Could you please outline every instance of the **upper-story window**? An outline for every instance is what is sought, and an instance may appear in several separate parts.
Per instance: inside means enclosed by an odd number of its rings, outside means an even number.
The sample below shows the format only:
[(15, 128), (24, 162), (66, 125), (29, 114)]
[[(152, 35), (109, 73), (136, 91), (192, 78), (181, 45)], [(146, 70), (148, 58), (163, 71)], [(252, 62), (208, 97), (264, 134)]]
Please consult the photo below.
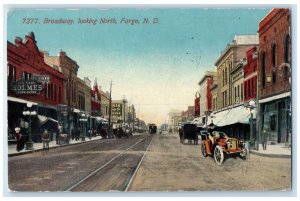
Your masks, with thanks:
[(277, 48), (276, 44), (273, 44), (272, 47), (272, 82), (275, 83), (276, 81), (276, 54)]
[(266, 84), (266, 53), (264, 52), (262, 52), (261, 59), (261, 66), (262, 70), (261, 68), (262, 74), (262, 87), (265, 88)]
[(290, 47), (290, 37), (288, 34), (285, 38), (284, 45), (284, 61), (285, 63), (289, 63), (290, 61), (289, 62)]
[(9, 83), (16, 82), (16, 67), (12, 66), (13, 65), (8, 65), (9, 69), (8, 70), (8, 79)]

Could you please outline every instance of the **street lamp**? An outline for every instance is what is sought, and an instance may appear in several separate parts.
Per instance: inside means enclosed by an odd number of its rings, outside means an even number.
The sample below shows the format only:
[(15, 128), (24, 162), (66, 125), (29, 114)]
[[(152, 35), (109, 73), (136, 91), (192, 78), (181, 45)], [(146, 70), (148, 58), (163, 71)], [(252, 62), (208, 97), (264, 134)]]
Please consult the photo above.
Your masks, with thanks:
[(26, 116), (30, 117), (29, 118), (28, 136), (28, 141), (26, 143), (26, 150), (33, 150), (33, 143), (31, 135), (31, 116), (37, 115), (36, 111), (31, 111), (32, 104), (33, 103), (29, 102), (27, 104), (27, 110), (23, 111), (23, 115)]
[(255, 111), (255, 101), (251, 100), (249, 103), (248, 110), (249, 108), (250, 116), (250, 137), (249, 142), (250, 146), (253, 146), (254, 141), (253, 140), (253, 129), (254, 131), (253, 126), (253, 115)]
[(83, 113), (82, 115), (81, 113), (81, 116), (79, 120), (81, 123), (82, 125), (83, 123), (83, 135), (80, 137), (82, 137), (82, 141), (85, 141), (86, 131), (87, 116), (87, 115)]

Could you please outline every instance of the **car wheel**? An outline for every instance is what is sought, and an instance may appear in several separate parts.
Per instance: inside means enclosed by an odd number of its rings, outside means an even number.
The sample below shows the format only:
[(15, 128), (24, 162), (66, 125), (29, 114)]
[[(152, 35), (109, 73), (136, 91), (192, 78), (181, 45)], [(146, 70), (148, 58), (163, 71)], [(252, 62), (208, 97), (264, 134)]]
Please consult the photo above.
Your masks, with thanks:
[(206, 151), (206, 147), (204, 143), (205, 142), (202, 142), (201, 147), (202, 155), (205, 157), (209, 156), (208, 155)]
[(248, 159), (249, 157), (249, 149), (246, 147), (242, 148), (242, 149), (240, 153), (240, 157), (243, 159)]
[(224, 159), (224, 154), (222, 148), (218, 145), (217, 145), (214, 150), (214, 159), (217, 164), (220, 165), (223, 163)]

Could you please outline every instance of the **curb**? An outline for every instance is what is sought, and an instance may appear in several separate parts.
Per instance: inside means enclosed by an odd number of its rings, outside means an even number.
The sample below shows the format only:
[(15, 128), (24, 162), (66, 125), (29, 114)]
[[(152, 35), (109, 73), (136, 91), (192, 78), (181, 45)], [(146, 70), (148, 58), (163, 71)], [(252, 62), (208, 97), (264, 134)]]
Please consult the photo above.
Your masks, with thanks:
[[(8, 157), (11, 157), (21, 155), (29, 154), (31, 153), (43, 151), (43, 149), (41, 148), (38, 149), (25, 151), (23, 152), (14, 153), (8, 154)], [(87, 143), (95, 141), (101, 140), (103, 139), (94, 139), (96, 140), (84, 141), (80, 142), (71, 144), (66, 144), (55, 146), (49, 147), (49, 151), (51, 149), (61, 148), (60, 147), (70, 146), (78, 144)]]
[(256, 151), (250, 150), (250, 153), (256, 155), (265, 157), (280, 158), (291, 158), (291, 155), (281, 154), (274, 154), (260, 153)]

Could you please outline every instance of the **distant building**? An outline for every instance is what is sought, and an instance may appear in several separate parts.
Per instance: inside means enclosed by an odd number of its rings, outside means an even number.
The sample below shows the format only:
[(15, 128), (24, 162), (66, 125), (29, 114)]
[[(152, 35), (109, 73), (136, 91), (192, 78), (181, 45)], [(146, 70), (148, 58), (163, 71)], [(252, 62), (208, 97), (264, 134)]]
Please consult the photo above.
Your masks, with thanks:
[(101, 98), (101, 109), (102, 117), (106, 119), (110, 118), (109, 117), (109, 101), (110, 95), (108, 91), (104, 92), (105, 91), (100, 90)]
[(175, 132), (177, 131), (179, 127), (179, 123), (183, 122), (182, 121), (181, 115), (181, 111), (175, 110), (171, 110), (168, 115), (169, 115), (168, 123), (169, 127), (169, 130), (173, 131), (171, 132)]
[(258, 94), (260, 115), (258, 121), (260, 132), (265, 126), (271, 131), (270, 140), (274, 143), (286, 143), (291, 142), (291, 72), (291, 37), (290, 33), (291, 27), (291, 13), (289, 9), (273, 9), (259, 24), (259, 42), (258, 65)]
[(212, 90), (211, 90), (213, 83), (215, 76), (216, 78), (216, 73), (214, 72), (206, 71), (204, 75), (200, 80), (198, 84), (199, 84), (200, 88), (200, 112), (201, 122), (203, 125), (207, 125), (207, 118), (210, 114), (212, 111)]
[(92, 89), (91, 90), (91, 115), (97, 117), (97, 116), (100, 117), (101, 115), (101, 97), (100, 90), (98, 86), (98, 85), (96, 78)]
[(194, 117), (194, 108), (195, 110), (194, 106), (188, 106), (188, 109), (186, 111), (182, 111), (181, 118), (183, 123), (184, 122), (189, 122), (193, 121)]

